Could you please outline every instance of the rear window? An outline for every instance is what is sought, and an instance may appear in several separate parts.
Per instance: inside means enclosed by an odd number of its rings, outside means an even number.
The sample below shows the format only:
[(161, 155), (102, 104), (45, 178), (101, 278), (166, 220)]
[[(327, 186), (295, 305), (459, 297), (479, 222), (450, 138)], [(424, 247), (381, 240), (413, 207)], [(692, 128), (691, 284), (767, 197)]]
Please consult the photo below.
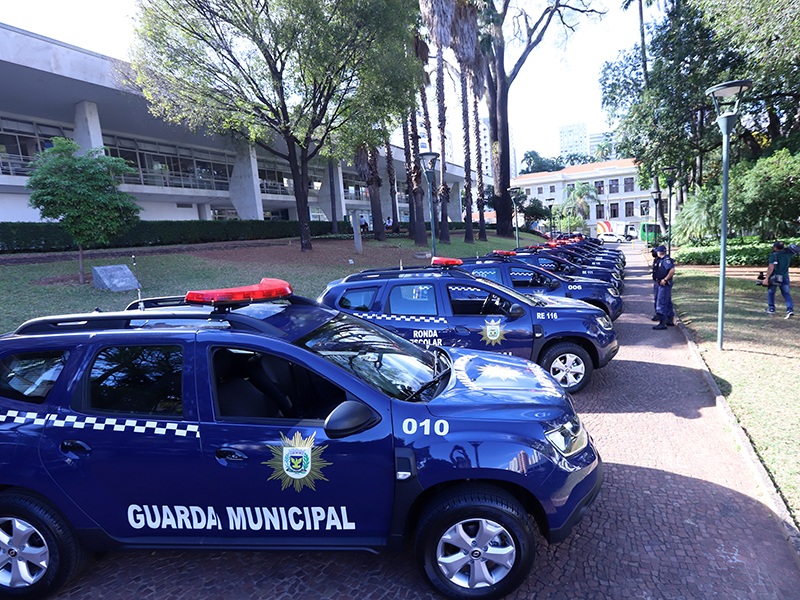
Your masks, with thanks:
[(0, 363), (0, 395), (15, 400), (39, 404), (43, 403), (54, 386), (68, 359), (69, 352), (64, 350), (48, 351), (16, 354), (5, 357)]
[(168, 417), (181, 417), (183, 413), (182, 398), (183, 353), (180, 346), (126, 346), (106, 348), (99, 353), (92, 366), (89, 378), (89, 410), (94, 411)]
[(339, 307), (346, 310), (362, 311), (363, 312), (369, 311), (378, 290), (377, 286), (368, 288), (358, 288), (347, 290), (339, 301)]

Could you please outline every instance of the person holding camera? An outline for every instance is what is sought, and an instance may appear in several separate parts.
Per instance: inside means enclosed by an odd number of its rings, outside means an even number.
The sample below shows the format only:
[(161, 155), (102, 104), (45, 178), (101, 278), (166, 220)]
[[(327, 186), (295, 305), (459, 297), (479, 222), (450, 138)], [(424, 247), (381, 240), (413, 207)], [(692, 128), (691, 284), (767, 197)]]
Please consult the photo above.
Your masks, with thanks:
[(776, 241), (770, 254), (768, 261), (769, 263), (766, 277), (768, 288), (768, 308), (764, 310), (771, 315), (775, 315), (775, 298), (777, 289), (780, 288), (781, 292), (786, 304), (786, 319), (793, 317), (793, 301), (789, 291), (789, 266), (793, 252), (787, 249), (783, 241)]
[(653, 278), (655, 282), (656, 298), (656, 308), (659, 324), (653, 327), (654, 330), (665, 330), (669, 326), (674, 326), (674, 311), (671, 298), (671, 294), (675, 272), (675, 266), (674, 261), (671, 257), (667, 256), (667, 248), (661, 244), (655, 249), (658, 255), (657, 264), (654, 262)]

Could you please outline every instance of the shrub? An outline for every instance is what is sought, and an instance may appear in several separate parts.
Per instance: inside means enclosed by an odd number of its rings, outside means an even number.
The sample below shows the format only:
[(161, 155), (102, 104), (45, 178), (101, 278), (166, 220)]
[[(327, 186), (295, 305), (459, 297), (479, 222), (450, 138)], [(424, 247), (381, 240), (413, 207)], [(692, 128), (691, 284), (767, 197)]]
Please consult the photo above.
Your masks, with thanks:
[[(772, 250), (772, 242), (759, 242), (751, 238), (734, 244), (730, 239), (726, 249), (726, 264), (734, 266), (766, 266), (769, 254)], [(682, 264), (711, 265), (718, 265), (720, 256), (720, 246), (717, 244), (712, 246), (694, 247), (682, 246), (675, 254), (675, 259)], [(800, 267), (800, 256), (792, 256), (791, 267)], [(800, 244), (800, 238), (784, 240), (787, 245), (791, 243)]]

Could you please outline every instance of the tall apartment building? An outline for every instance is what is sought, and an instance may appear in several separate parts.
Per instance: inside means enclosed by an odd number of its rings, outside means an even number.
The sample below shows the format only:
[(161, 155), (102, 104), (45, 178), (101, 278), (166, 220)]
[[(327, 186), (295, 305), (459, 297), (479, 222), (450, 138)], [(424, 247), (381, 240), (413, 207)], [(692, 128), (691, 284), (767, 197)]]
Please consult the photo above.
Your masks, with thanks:
[(588, 145), (587, 128), (585, 123), (579, 123), (571, 125), (563, 126), (559, 128), (559, 143), (560, 153), (563, 157), (568, 154), (583, 154), (587, 153)]

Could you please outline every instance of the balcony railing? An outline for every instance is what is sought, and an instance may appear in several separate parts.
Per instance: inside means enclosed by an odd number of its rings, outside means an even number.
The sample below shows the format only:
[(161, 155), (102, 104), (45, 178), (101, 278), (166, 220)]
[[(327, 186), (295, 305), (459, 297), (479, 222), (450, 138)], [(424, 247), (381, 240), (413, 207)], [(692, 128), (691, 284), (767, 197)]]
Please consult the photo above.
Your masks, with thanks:
[(29, 176), (33, 170), (33, 163), (36, 157), (8, 154), (0, 154), (0, 174), (4, 175), (19, 176)]

